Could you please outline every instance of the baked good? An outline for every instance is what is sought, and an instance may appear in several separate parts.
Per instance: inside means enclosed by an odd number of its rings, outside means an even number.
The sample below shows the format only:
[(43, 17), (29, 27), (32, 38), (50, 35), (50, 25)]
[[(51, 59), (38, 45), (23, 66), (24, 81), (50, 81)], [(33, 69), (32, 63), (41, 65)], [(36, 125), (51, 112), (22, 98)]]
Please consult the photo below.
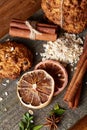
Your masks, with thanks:
[(77, 33), (75, 34), (82, 32), (85, 28), (87, 25), (87, 0), (42, 0), (42, 4), (41, 5), (44, 12), (47, 18), (54, 23), (59, 25), (60, 26), (65, 30), (68, 32), (73, 33)]
[(20, 73), (23, 71), (25, 71), (29, 69), (32, 65), (32, 60), (33, 56), (31, 52), (27, 47), (22, 44), (19, 44), (15, 42), (7, 41), (7, 42), (0, 44), (0, 78), (4, 78), (17, 79), (15, 78), (19, 77)]

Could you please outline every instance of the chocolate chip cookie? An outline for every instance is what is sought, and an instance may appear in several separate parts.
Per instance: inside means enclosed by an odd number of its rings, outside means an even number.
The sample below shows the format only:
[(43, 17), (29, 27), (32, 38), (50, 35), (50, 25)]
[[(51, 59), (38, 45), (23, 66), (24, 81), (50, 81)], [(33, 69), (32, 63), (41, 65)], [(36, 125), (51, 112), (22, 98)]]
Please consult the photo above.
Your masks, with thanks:
[(20, 76), (20, 73), (27, 70), (32, 66), (32, 62), (33, 56), (31, 52), (25, 45), (14, 42), (9, 41), (1, 44), (0, 45), (0, 78), (4, 78), (15, 79)]

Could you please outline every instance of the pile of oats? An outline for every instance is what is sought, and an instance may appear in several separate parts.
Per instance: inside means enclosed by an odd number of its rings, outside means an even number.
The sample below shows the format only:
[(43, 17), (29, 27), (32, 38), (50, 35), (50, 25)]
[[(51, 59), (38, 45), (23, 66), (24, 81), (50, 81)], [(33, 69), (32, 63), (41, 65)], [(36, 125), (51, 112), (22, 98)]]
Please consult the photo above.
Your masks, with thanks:
[(64, 62), (70, 64), (68, 63), (72, 64), (77, 63), (77, 62), (79, 59), (79, 57), (83, 51), (83, 40), (79, 37), (78, 37), (74, 34), (72, 34), (64, 33), (64, 35), (60, 37), (55, 41), (54, 42), (50, 41), (45, 44), (43, 44), (44, 52), (45, 53), (40, 53), (41, 57), (42, 57), (42, 61), (47, 59), (51, 59), (58, 60), (61, 62)]

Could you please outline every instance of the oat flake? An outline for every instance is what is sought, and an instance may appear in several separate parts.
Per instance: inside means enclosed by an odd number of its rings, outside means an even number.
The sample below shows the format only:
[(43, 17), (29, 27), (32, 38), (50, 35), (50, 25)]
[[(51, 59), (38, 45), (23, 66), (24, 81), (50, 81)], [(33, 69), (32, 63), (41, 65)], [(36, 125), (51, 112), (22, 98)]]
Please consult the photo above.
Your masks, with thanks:
[(50, 41), (46, 43), (48, 44), (43, 44), (44, 52), (45, 53), (40, 53), (41, 57), (42, 57), (42, 61), (47, 59), (51, 59), (58, 60), (62, 62), (69, 63), (73, 65), (75, 62), (76, 64), (79, 59), (79, 57), (83, 51), (83, 45), (82, 47), (83, 42), (81, 38), (80, 37), (76, 37), (76, 35), (74, 34), (63, 33), (65, 34), (59, 38), (55, 41), (54, 42)]
[(1, 98), (0, 96), (0, 103), (3, 99), (2, 96)]

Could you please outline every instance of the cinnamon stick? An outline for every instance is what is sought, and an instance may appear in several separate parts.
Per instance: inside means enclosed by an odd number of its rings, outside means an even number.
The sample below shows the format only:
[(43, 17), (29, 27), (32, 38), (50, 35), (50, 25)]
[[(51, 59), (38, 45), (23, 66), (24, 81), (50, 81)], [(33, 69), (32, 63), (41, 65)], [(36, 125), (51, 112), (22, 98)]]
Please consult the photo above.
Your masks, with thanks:
[(69, 108), (73, 108), (74, 104), (74, 102), (68, 102), (68, 104)]
[(15, 18), (11, 19), (11, 22), (14, 22), (25, 23), (25, 21), (18, 19), (13, 19)]
[(37, 22), (37, 26), (42, 27), (49, 27), (57, 29), (57, 25), (48, 24), (42, 23)]
[(87, 61), (86, 59), (78, 75), (77, 79), (76, 79), (74, 84), (73, 85), (72, 89), (71, 90), (69, 93), (69, 94), (66, 100), (69, 101), (71, 101), (72, 102), (75, 96), (78, 89), (79, 89), (80, 85), (82, 82), (83, 77), (87, 69)]
[(10, 26), (11, 27), (20, 28), (21, 29), (25, 29), (29, 30), (27, 26), (24, 22), (16, 20), (15, 21), (11, 21)]
[(16, 28), (17, 27), (10, 27), (9, 33), (11, 36), (24, 38), (29, 38), (30, 32), (29, 30)]
[(47, 34), (43, 33), (41, 34), (37, 34), (36, 36), (36, 40), (42, 40), (49, 41), (50, 40), (51, 41), (55, 41), (57, 38), (57, 34), (51, 35), (53, 34)]
[(55, 34), (57, 30), (57, 26), (56, 25), (48, 24), (38, 23), (37, 21), (36, 28), (37, 30), (44, 33)]
[(74, 109), (78, 106), (80, 98), (81, 91), (82, 87), (82, 83), (80, 86), (80, 87), (77, 92), (73, 100), (73, 101), (68, 103), (69, 107), (70, 108), (74, 108)]
[(78, 106), (81, 92), (82, 85), (80, 84), (82, 84), (82, 80), (85, 72), (86, 72), (87, 68), (87, 58), (82, 68), (81, 69), (79, 74), (74, 84), (73, 85), (72, 89), (70, 91), (68, 96), (67, 94), (67, 100), (66, 101), (68, 102), (69, 108), (74, 108), (74, 109)]
[(82, 85), (80, 85), (80, 87), (77, 92), (75, 96), (73, 108), (75, 108), (73, 109), (77, 108), (77, 107), (79, 103), (81, 93), (82, 87)]
[[(33, 27), (38, 31), (43, 32), (41, 33), (55, 34), (57, 29), (57, 26), (55, 25), (48, 24), (40, 23), (36, 22), (38, 21), (29, 21), (32, 26)], [(30, 29), (26, 26), (25, 21), (20, 20), (16, 19), (12, 19), (11, 24), (10, 22), (10, 27), (16, 27), (24, 29)]]
[(67, 101), (69, 106), (69, 108), (76, 108), (78, 105), (80, 97), (82, 85), (82, 81), (85, 71), (86, 73), (87, 67), (87, 37), (86, 35), (83, 49), (83, 52), (77, 65), (77, 69), (76, 72), (75, 72), (73, 77), (71, 81), (67, 91), (64, 97), (64, 101)]
[(68, 101), (67, 96), (67, 94), (68, 96), (76, 80), (81, 69), (84, 63), (87, 58), (87, 52), (85, 51), (81, 56), (79, 61), (78, 62), (76, 72), (74, 74), (69, 86), (66, 93), (64, 97), (64, 101)]
[(87, 51), (87, 34), (85, 37), (85, 40), (83, 48), (83, 52), (86, 51)]
[[(28, 38), (33, 39), (31, 38), (30, 37), (30, 30), (24, 29), (20, 28), (22, 29), (15, 27), (10, 27), (9, 33), (11, 36), (24, 38)], [(39, 33), (35, 35), (35, 40), (40, 40), (53, 41), (57, 39), (57, 34), (51, 35), (53, 34), (47, 34), (43, 33), (39, 34)]]
[(36, 29), (41, 32), (44, 33), (51, 34), (55, 34), (56, 33), (56, 29), (50, 27), (38, 26), (37, 25)]

